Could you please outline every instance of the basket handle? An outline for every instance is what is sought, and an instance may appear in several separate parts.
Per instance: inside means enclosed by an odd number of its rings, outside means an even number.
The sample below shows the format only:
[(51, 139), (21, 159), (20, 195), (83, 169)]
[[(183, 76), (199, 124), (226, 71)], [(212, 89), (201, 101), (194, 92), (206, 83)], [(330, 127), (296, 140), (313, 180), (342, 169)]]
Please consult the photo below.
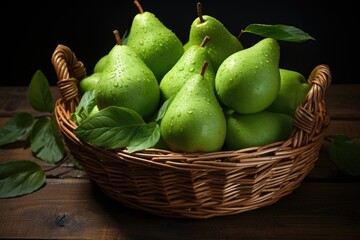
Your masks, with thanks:
[(330, 123), (330, 118), (328, 114), (326, 109), (325, 98), (326, 89), (330, 86), (332, 79), (331, 72), (328, 65), (320, 64), (312, 70), (307, 81), (312, 85), (304, 101), (297, 109), (294, 118), (294, 125), (292, 135), (293, 143), (292, 141), (292, 146), (296, 148), (304, 145), (311, 141), (316, 140), (313, 138), (320, 134), (323, 129), (327, 127)]
[(71, 113), (75, 112), (76, 107), (79, 103), (79, 92), (78, 85), (79, 81), (87, 75), (86, 69), (83, 63), (77, 60), (77, 58), (70, 48), (64, 45), (59, 44), (53, 53), (51, 60), (58, 78), (57, 84), (65, 104), (68, 104), (67, 108)]

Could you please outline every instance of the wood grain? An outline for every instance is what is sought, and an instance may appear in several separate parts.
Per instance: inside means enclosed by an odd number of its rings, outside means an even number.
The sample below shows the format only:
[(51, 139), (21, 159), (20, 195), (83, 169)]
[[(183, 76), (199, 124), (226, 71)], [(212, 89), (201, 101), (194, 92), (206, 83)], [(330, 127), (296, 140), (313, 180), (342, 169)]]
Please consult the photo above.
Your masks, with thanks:
[(240, 214), (203, 220), (164, 218), (124, 207), (105, 196), (95, 185), (86, 180), (67, 179), (65, 180), (49, 179), (45, 187), (34, 193), (19, 198), (2, 200), (0, 210), (3, 216), (11, 216), (11, 218), (0, 218), (0, 238), (21, 238), (25, 236), (30, 239), (39, 239), (45, 237), (49, 239), (167, 239), (288, 239), (348, 239), (355, 239), (360, 233), (359, 205), (353, 206), (353, 198), (360, 199), (360, 192), (355, 189), (360, 189), (360, 183), (304, 183), (290, 195), (285, 197), (272, 205)]
[(0, 237), (8, 238), (12, 237), (19, 238), (24, 237), (41, 239), (45, 236), (49, 239), (166, 239), (237, 239), (240, 235), (244, 240), (256, 237), (260, 239), (282, 239), (286, 236), (292, 239), (330, 239), (353, 239), (360, 234), (359, 206), (352, 206), (353, 198), (360, 199), (360, 192), (358, 191), (359, 183), (349, 183), (345, 184), (333, 183), (305, 183), (291, 194), (270, 206), (236, 215), (203, 220), (163, 218), (124, 207), (107, 197), (94, 185), (90, 182), (85, 180), (62, 180), (50, 179), (44, 188), (32, 194), (22, 197), (23, 201), (3, 200), (0, 208), (3, 216), (12, 216), (12, 219), (0, 219)]

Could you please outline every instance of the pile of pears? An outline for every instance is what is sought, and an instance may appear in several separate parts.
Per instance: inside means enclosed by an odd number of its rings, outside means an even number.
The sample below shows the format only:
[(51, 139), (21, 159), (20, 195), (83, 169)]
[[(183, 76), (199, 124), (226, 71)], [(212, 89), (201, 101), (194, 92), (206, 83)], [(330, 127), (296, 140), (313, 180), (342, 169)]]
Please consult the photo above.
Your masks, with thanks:
[(284, 69), (279, 66), (280, 54), (280, 43), (275, 39), (266, 36), (250, 47), (245, 48), (237, 37), (228, 31), (224, 24), (212, 16), (202, 14), (201, 2), (197, 3), (197, 15), (189, 29), (189, 40), (185, 43), (181, 42), (174, 32), (165, 25), (152, 13), (143, 10), (139, 2), (134, 1), (140, 12), (134, 16), (125, 44), (117, 30), (113, 32), (115, 43), (112, 49), (97, 62), (92, 73), (79, 82), (79, 87), (82, 94), (90, 90), (95, 92), (96, 112), (111, 106), (119, 106), (133, 109), (147, 122), (153, 121), (160, 108), (166, 103), (167, 107), (163, 117), (159, 120), (161, 140), (153, 147), (166, 149), (177, 152), (212, 152), (226, 150), (233, 150), (255, 146), (262, 146), (273, 142), (286, 140), (291, 134), (294, 115), (297, 107), (303, 102), (310, 88), (309, 84), (301, 73), (288, 69)]

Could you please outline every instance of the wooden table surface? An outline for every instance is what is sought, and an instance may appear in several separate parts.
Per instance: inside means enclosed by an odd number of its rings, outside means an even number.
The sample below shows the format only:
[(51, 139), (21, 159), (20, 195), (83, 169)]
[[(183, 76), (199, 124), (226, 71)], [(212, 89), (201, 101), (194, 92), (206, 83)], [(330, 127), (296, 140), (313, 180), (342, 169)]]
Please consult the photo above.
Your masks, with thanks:
[[(162, 239), (194, 239), (198, 240), (225, 239), (299, 239), (304, 240), (317, 239), (339, 239), (343, 240), (360, 239), (360, 178), (348, 175), (337, 168), (328, 157), (328, 144), (325, 140), (320, 155), (313, 169), (298, 188), (272, 205), (234, 215), (204, 219), (187, 219), (165, 218), (122, 206), (102, 193), (96, 185), (89, 180), (85, 172), (74, 169), (72, 165), (66, 164), (47, 172), (46, 185), (37, 191), (20, 197), (0, 199), (0, 238), (11, 239)], [(360, 142), (360, 84), (331, 85), (326, 94), (326, 103), (331, 119), (329, 135), (345, 134)], [(27, 87), (0, 87), (0, 127), (15, 113), (23, 111), (38, 114), (28, 105), (27, 94)], [(20, 142), (8, 145), (0, 149), (0, 162), (11, 160), (34, 160), (46, 170), (53, 166), (36, 159), (32, 156), (31, 151)], [(56, 87), (51, 86), (54, 98), (60, 97)]]

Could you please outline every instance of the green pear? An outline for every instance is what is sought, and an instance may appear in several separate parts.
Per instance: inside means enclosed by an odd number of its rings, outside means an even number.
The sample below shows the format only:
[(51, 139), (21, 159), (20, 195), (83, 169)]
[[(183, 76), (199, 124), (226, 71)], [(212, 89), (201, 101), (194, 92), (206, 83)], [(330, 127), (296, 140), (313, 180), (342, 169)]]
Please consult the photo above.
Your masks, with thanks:
[(227, 133), (224, 145), (224, 149), (229, 150), (234, 150), (256, 146), (263, 146), (271, 143), (288, 139), (292, 131), (292, 126), (293, 118), (286, 114), (280, 113), (275, 113), (264, 110), (253, 114), (241, 114), (234, 112), (225, 115), (227, 123)]
[(297, 108), (305, 99), (311, 87), (310, 83), (306, 79), (303, 74), (293, 70), (280, 68), (280, 77), (281, 81), (279, 93), (275, 100), (268, 108), (269, 111), (285, 113), (293, 117)]
[(279, 69), (280, 49), (278, 41), (272, 38), (264, 38), (252, 46), (232, 54), (222, 62), (216, 74), (215, 81), (215, 87), (219, 98), (222, 103), (229, 108), (243, 114), (248, 114), (258, 112), (263, 110), (270, 106), (277, 96), (280, 88), (280, 73)]
[(90, 110), (89, 116), (98, 112), (99, 112), (99, 109), (97, 105), (95, 105), (91, 111)]
[(186, 51), (189, 46), (189, 42), (187, 42), (183, 44), (184, 51)]
[(97, 83), (101, 77), (102, 76), (101, 72), (95, 72), (90, 75), (87, 76), (80, 80), (79, 85), (80, 92), (83, 94), (87, 91), (94, 89)]
[(208, 62), (205, 60), (201, 73), (194, 75), (189, 79), (185, 83), (173, 99), (160, 122), (160, 127), (161, 135), (165, 144), (173, 151), (182, 152), (208, 152), (217, 151), (222, 148), (226, 134), (226, 120), (222, 109), (215, 95), (212, 85), (209, 80), (204, 77), (204, 73)]
[(198, 45), (202, 40), (206, 36), (210, 36), (211, 40), (206, 46), (212, 63), (215, 70), (216, 71), (225, 58), (234, 53), (238, 51), (243, 49), (243, 46), (237, 37), (230, 33), (229, 31), (222, 22), (212, 16), (206, 15), (202, 15), (202, 6), (199, 1), (197, 5), (198, 11), (198, 16), (192, 23), (190, 29), (189, 38), (187, 46)]
[(171, 149), (167, 146), (162, 137), (161, 136), (159, 140), (153, 147), (153, 148), (165, 150), (170, 150), (171, 152)]
[(96, 62), (96, 63), (93, 70), (94, 73), (101, 72), (102, 72), (105, 67), (107, 63), (108, 56), (107, 54), (103, 56)]
[[(190, 79), (191, 76), (197, 74), (201, 71), (204, 61), (209, 61), (209, 57), (207, 51), (204, 47), (210, 39), (207, 35), (200, 44), (196, 45), (190, 46), (184, 53), (174, 66), (167, 72), (163, 78), (160, 83), (160, 88), (162, 100), (166, 100), (177, 93), (183, 85), (186, 80)], [(211, 62), (209, 62), (204, 76), (213, 86), (215, 91), (215, 72), (212, 66)]]
[(151, 116), (157, 109), (160, 98), (160, 90), (156, 79), (152, 71), (147, 66), (138, 56), (131, 47), (125, 45), (121, 45), (121, 40), (118, 31), (114, 31), (116, 42), (115, 46), (110, 51), (108, 54), (108, 63), (102, 72), (102, 76), (95, 88), (95, 97), (97, 105), (100, 110), (110, 106), (117, 106), (126, 107), (134, 110), (140, 114), (144, 118)]
[(166, 26), (152, 13), (143, 10), (139, 3), (135, 0), (134, 3), (138, 6), (140, 13), (136, 14), (131, 25), (126, 45), (134, 49), (134, 50), (151, 70), (152, 70), (159, 83), (162, 78), (180, 58), (184, 51), (183, 44), (173, 31)]

